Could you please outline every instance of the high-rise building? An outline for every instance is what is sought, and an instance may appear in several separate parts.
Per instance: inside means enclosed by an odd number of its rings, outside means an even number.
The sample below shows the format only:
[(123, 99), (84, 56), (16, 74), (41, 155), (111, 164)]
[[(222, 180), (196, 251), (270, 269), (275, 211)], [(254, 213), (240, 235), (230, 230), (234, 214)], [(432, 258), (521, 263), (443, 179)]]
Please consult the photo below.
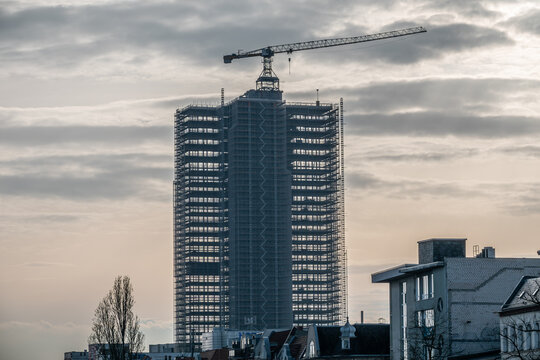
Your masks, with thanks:
[(200, 343), (200, 335), (217, 327), (240, 329), (289, 328), (293, 325), (335, 325), (344, 320), (346, 308), (346, 271), (344, 238), (343, 147), (343, 122), (342, 105), (314, 103), (288, 103), (283, 100), (277, 77), (270, 71), (263, 72), (257, 81), (257, 87), (226, 104), (215, 106), (190, 105), (175, 112), (174, 235), (175, 325), (175, 342), (197, 347)]

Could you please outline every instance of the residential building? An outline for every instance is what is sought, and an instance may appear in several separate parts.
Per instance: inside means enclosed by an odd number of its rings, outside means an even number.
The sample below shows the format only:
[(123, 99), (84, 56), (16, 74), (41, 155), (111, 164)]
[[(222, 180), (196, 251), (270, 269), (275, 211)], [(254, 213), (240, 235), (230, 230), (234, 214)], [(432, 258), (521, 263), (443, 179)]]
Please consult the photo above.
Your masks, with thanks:
[(149, 352), (144, 354), (146, 357), (142, 360), (171, 360), (190, 359), (195, 360), (200, 359), (199, 353), (194, 351), (193, 347), (187, 346), (184, 344), (170, 343), (165, 344), (149, 344)]
[(319, 326), (313, 325), (309, 327), (307, 338), (307, 347), (301, 358), (308, 359), (354, 359), (377, 360), (388, 360), (390, 356), (390, 325), (386, 324), (356, 324), (352, 325), (347, 321), (345, 325), (341, 327), (337, 326)]
[(293, 325), (334, 325), (343, 321), (346, 307), (346, 264), (344, 243), (343, 182), (343, 105), (315, 103), (288, 103), (283, 100), (277, 77), (264, 74), (257, 81), (257, 87), (226, 104), (215, 106), (191, 105), (176, 111), (175, 118), (174, 236), (175, 322), (175, 339), (179, 343), (201, 346), (201, 334), (217, 327), (244, 330), (250, 329), (289, 328)]
[(522, 359), (529, 360), (540, 359), (540, 277), (525, 276), (519, 282), (503, 305), (500, 312), (500, 325), (501, 359)]
[(206, 351), (224, 348), (228, 348), (232, 347), (233, 343), (241, 341), (243, 336), (248, 335), (253, 335), (260, 334), (262, 331), (246, 330), (237, 330), (225, 329), (218, 327), (209, 332), (203, 333), (201, 337), (201, 351)]
[(65, 352), (64, 355), (64, 360), (88, 360), (88, 354), (87, 350), (83, 350), (85, 351), (75, 351)]
[(418, 242), (419, 263), (401, 265), (372, 275), (372, 283), (389, 283), (390, 307), (390, 354), (392, 360), (455, 359), (493, 359), (499, 357), (500, 348), (498, 311), (512, 289), (522, 276), (536, 276), (540, 275), (540, 258), (494, 258), (494, 248), (486, 248), (478, 257), (466, 258), (466, 239), (430, 239)]

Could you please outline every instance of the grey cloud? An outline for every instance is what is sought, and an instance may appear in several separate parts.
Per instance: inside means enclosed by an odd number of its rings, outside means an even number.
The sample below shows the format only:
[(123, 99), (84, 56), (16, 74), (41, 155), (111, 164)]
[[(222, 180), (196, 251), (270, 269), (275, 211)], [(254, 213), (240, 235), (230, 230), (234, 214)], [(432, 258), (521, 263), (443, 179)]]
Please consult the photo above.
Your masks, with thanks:
[(511, 201), (505, 201), (502, 206), (505, 209), (513, 215), (522, 216), (540, 214), (540, 183), (531, 183), (517, 187), (513, 187), (510, 193), (512, 194), (516, 194)]
[(459, 159), (475, 156), (480, 152), (476, 149), (466, 149), (464, 150), (459, 150), (439, 152), (404, 153), (388, 153), (388, 151), (380, 152), (371, 151), (359, 155), (364, 161), (379, 161), (402, 162), (438, 162)]
[(459, 23), (440, 25), (423, 22), (399, 22), (382, 27), (381, 31), (389, 31), (404, 28), (419, 26), (424, 26), (428, 32), (402, 37), (389, 39), (371, 43), (351, 45), (331, 51), (323, 50), (314, 51), (315, 56), (311, 56), (310, 59), (316, 59), (323, 62), (335, 64), (340, 61), (346, 63), (373, 61), (377, 62), (381, 61), (393, 64), (412, 64), (423, 60), (440, 58), (448, 54), (495, 46), (504, 46), (511, 45), (515, 42), (504, 32), (491, 28), (471, 24)]
[(21, 264), (22, 266), (29, 267), (41, 267), (39, 268), (46, 267), (70, 267), (74, 265), (70, 263), (45, 262), (30, 262), (28, 263)]
[(137, 144), (143, 142), (155, 141), (172, 144), (173, 130), (172, 126), (84, 126), (12, 126), (2, 127), (0, 133), (0, 143), (27, 146), (35, 146), (66, 143), (75, 143), (80, 144), (87, 143)]
[(524, 32), (540, 36), (540, 9), (534, 9), (522, 15), (514, 17), (507, 21), (506, 23), (511, 25), (523, 32)]
[(433, 1), (429, 0), (421, 8), (434, 10), (439, 11), (445, 10), (446, 11), (450, 11), (471, 17), (475, 17), (494, 18), (500, 15), (500, 13), (495, 11), (490, 10), (485, 7), (482, 2), (478, 1), (464, 0), (443, 0)]
[(80, 216), (61, 214), (49, 214), (45, 215), (36, 215), (23, 217), (23, 220), (33, 223), (67, 223), (76, 221), (80, 219)]
[(455, 182), (443, 182), (439, 181), (384, 178), (362, 171), (350, 169), (346, 175), (346, 187), (358, 196), (362, 196), (375, 194), (390, 198), (404, 199), (439, 198), (463, 198), (468, 200), (474, 198), (486, 198), (494, 201), (495, 206), (512, 215), (517, 216), (540, 214), (540, 183), (477, 183), (467, 187)]
[(170, 199), (169, 188), (166, 184), (172, 182), (172, 174), (171, 157), (163, 155), (133, 154), (123, 154), (125, 155), (50, 156), (14, 160), (0, 163), (4, 169), (8, 169), (11, 173), (7, 175), (0, 175), (0, 194), (12, 196), (40, 197), (56, 197), (74, 200), (110, 199), (120, 199), (132, 197), (140, 197), (157, 201), (165, 201)]
[(481, 196), (484, 192), (480, 190), (470, 190), (462, 187), (457, 184), (449, 182), (434, 182), (404, 179), (387, 179), (378, 177), (372, 174), (360, 171), (349, 170), (346, 175), (346, 187), (352, 190), (362, 190), (363, 194), (375, 192), (379, 194), (383, 194), (387, 197), (394, 198), (418, 198), (427, 196), (430, 197), (462, 197)]
[[(427, 29), (427, 33), (413, 36), (405, 41), (395, 41), (389, 46), (382, 46), (370, 48), (366, 55), (371, 58), (379, 58), (391, 63), (402, 64), (407, 64), (414, 63), (423, 59), (438, 58), (448, 53), (465, 51), (484, 47), (509, 45), (513, 44), (513, 40), (508, 37), (505, 33), (495, 29), (464, 23), (456, 23), (445, 25), (426, 25)], [(412, 25), (407, 23), (392, 24), (389, 28), (397, 28)]]
[(470, 114), (451, 114), (447, 112), (425, 111), (408, 113), (386, 114), (375, 113), (371, 114), (348, 114), (347, 126), (349, 133), (360, 135), (397, 135), (420, 136), (450, 136), (490, 138), (516, 136), (525, 136), (540, 133), (540, 119), (526, 116), (481, 116)]
[(350, 187), (356, 189), (364, 189), (377, 188), (385, 184), (385, 182), (371, 174), (365, 172), (359, 171), (348, 171), (345, 178), (346, 180), (346, 187)]
[[(452, 79), (426, 79), (411, 81), (396, 81), (371, 83), (366, 86), (354, 88), (346, 87), (342, 88), (320, 89), (320, 95), (326, 98), (343, 96), (345, 101), (345, 111), (350, 112), (390, 112), (407, 110), (411, 108), (429, 110), (443, 110), (450, 109), (454, 112), (481, 112), (490, 111), (497, 112), (499, 107), (509, 98), (520, 99), (524, 102), (536, 101), (529, 97), (531, 93), (540, 91), (540, 80), (489, 78), (483, 79), (461, 78)], [(286, 94), (289, 98), (302, 99), (313, 97), (314, 93), (300, 92)]]
[[(14, 60), (47, 61), (49, 66), (59, 59), (76, 62), (98, 55), (131, 48), (160, 51), (165, 54), (190, 58), (197, 63), (220, 63), (222, 55), (242, 47), (246, 49), (259, 47), (287, 39), (302, 40), (312, 27), (305, 26), (307, 21), (316, 23), (319, 27), (330, 22), (328, 14), (313, 6), (303, 6), (302, 11), (295, 12), (290, 6), (282, 7), (246, 1), (234, 2), (215, 1), (202, 3), (188, 2), (163, 2), (157, 3), (135, 2), (94, 6), (60, 7), (44, 7), (12, 12), (0, 11), (0, 39), (13, 45), (16, 50), (4, 51), (4, 55)], [(35, 51), (23, 51), (23, 44), (34, 44), (39, 48)], [(341, 13), (352, 5), (334, 7)], [(139, 57), (137, 61), (145, 61)]]
[[(35, 63), (52, 67), (72, 67), (93, 58), (131, 49), (138, 51), (154, 50), (166, 55), (189, 60), (192, 65), (221, 65), (221, 56), (241, 48), (247, 50), (273, 44), (309, 40), (319, 37), (314, 31), (327, 28), (331, 32), (343, 14), (361, 11), (362, 6), (376, 6), (367, 2), (357, 3), (348, 1), (337, 7), (319, 6), (310, 2), (303, 2), (291, 4), (255, 4), (249, 1), (233, 2), (216, 1), (211, 3), (177, 2), (166, 2), (154, 3), (142, 2), (70, 7), (43, 7), (11, 12), (0, 11), (0, 39), (10, 45), (0, 52), (5, 61)], [(428, 33), (386, 46), (373, 47), (368, 51), (341, 58), (348, 61), (380, 60), (397, 64), (417, 62), (422, 59), (439, 57), (447, 53), (487, 46), (512, 44), (511, 40), (503, 33), (493, 29), (467, 24), (453, 24), (444, 26), (430, 25)], [(343, 31), (364, 31), (346, 23), (338, 35), (329, 33), (328, 37), (357, 35), (343, 33)], [(126, 57), (125, 63), (135, 61), (144, 63), (151, 55)], [(395, 23), (387, 27), (393, 29), (414, 24), (410, 23)], [(257, 62), (245, 63), (241, 66), (243, 70), (251, 70), (248, 66), (255, 67)], [(314, 58), (323, 60), (329, 56), (319, 52)], [(384, 5), (391, 8), (394, 1), (387, 1)], [(336, 61), (335, 53), (331, 58)]]
[(506, 154), (515, 155), (521, 155), (534, 158), (540, 158), (540, 146), (528, 145), (524, 145), (526, 146), (520, 146), (504, 147), (499, 149), (499, 151)]

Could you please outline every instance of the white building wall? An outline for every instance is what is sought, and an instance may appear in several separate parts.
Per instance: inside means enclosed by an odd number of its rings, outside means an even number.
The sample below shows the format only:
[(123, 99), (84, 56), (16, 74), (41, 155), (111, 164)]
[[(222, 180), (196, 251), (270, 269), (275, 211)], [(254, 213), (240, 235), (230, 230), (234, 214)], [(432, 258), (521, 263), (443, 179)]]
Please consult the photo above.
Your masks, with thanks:
[(501, 358), (506, 359), (513, 358), (512, 354), (516, 354), (518, 350), (523, 353), (524, 358), (529, 359), (540, 359), (540, 311), (530, 311), (530, 312), (501, 317), (500, 320), (500, 334)]

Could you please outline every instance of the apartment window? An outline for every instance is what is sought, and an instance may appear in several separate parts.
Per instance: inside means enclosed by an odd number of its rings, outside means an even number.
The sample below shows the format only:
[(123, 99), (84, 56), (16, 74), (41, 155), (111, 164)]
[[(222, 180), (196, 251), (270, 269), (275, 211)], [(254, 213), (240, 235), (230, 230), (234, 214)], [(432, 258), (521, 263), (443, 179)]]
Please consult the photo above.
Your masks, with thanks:
[(434, 320), (435, 315), (433, 314), (435, 314), (433, 309), (426, 309), (428, 310), (418, 311), (417, 314), (417, 323), (418, 327), (423, 328), (431, 328), (435, 326), (435, 318)]
[(425, 275), (416, 277), (416, 300), (418, 301), (433, 298), (434, 296), (434, 278), (433, 274), (428, 274), (430, 275)]
[(401, 310), (401, 336), (402, 360), (408, 360), (408, 351), (407, 328), (407, 304), (406, 302), (407, 286), (406, 282), (401, 282), (401, 296), (400, 300)]

